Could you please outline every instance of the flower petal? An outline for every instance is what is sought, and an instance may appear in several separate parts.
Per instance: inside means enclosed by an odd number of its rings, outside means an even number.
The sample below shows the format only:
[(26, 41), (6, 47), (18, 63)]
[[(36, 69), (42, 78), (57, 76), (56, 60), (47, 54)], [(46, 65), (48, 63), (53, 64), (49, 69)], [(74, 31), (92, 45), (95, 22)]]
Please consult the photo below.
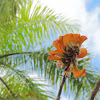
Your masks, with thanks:
[(63, 40), (63, 36), (59, 36), (59, 42), (60, 50), (63, 51), (64, 51), (64, 47)]
[(54, 55), (56, 55), (62, 57), (63, 55), (63, 53), (58, 50), (53, 51), (53, 49), (51, 52), (47, 52)]
[(47, 58), (47, 59), (51, 60), (55, 60), (55, 61), (63, 59), (59, 57), (54, 55), (52, 55)]
[(73, 40), (75, 44), (77, 44), (80, 37), (80, 34), (74, 34)]
[(82, 76), (86, 76), (86, 70), (82, 75)]
[(81, 53), (80, 55), (77, 55), (77, 58), (82, 58), (86, 56), (87, 54), (87, 50), (84, 48), (82, 48), (80, 49)]
[(79, 44), (81, 47), (81, 44), (88, 38), (85, 36), (80, 36), (79, 40)]
[(79, 70), (76, 66), (73, 66), (73, 74), (75, 78), (78, 78), (82, 76), (86, 76), (86, 69)]
[(74, 35), (71, 33), (69, 34), (67, 34), (63, 36), (63, 41), (65, 47), (67, 42), (68, 43), (69, 43)]
[(54, 45), (56, 49), (60, 51), (59, 42), (58, 38), (57, 40), (53, 41), (53, 45)]

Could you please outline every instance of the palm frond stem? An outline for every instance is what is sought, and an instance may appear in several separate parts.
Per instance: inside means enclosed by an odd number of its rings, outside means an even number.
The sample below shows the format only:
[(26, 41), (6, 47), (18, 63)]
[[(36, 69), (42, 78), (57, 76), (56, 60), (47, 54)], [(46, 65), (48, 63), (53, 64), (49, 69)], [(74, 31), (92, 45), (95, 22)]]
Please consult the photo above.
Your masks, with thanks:
[(13, 97), (15, 97), (15, 94), (11, 91), (9, 87), (4, 80), (0, 77), (0, 79), (2, 82), (6, 87)]
[(38, 52), (17, 52), (13, 53), (10, 53), (3, 55), (0, 56), (0, 58), (2, 58), (14, 55), (21, 54), (29, 54), (36, 53), (40, 53)]

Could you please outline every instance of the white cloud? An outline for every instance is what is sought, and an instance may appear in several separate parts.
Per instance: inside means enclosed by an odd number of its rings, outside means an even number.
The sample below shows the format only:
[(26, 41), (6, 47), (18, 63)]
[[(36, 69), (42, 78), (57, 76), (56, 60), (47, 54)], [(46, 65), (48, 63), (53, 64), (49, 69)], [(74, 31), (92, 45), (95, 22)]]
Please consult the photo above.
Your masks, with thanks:
[[(82, 32), (82, 33), (88, 37), (87, 45), (89, 50), (94, 54), (100, 54), (100, 38), (99, 40), (100, 36), (100, 27), (98, 15), (100, 14), (100, 7), (96, 7), (93, 11), (89, 12), (86, 10), (86, 6), (87, 0), (41, 0), (43, 4), (48, 6), (49, 8), (54, 9), (56, 13), (62, 13), (66, 18), (77, 19), (79, 20), (82, 27), (81, 26)], [(90, 1), (88, 3), (92, 1), (90, 0)]]
[(73, 100), (73, 98), (71, 96), (70, 98), (68, 97), (69, 98), (63, 97), (61, 97), (61, 100)]
[(63, 97), (62, 96), (61, 100), (69, 100), (69, 98)]

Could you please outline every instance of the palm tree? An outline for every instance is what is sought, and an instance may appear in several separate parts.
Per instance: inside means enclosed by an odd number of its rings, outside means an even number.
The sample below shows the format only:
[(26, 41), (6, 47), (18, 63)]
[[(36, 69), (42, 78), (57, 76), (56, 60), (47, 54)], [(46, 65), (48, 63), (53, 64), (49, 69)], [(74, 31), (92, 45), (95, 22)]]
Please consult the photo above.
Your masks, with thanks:
[[(17, 99), (21, 98), (22, 99), (35, 99), (46, 100), (49, 98), (53, 98), (52, 93), (52, 92), (41, 89), (39, 86), (47, 86), (44, 84), (35, 83), (36, 81), (37, 80), (31, 78), (26, 74), (34, 70), (39, 70), (41, 71), (41, 75), (44, 73), (48, 80), (52, 80), (52, 85), (57, 84), (57, 82), (63, 77), (58, 77), (63, 74), (63, 70), (56, 70), (56, 65), (51, 61), (47, 60), (48, 54), (47, 52), (51, 50), (53, 47), (52, 45), (48, 46), (43, 46), (48, 39), (50, 41), (53, 37), (57, 37), (60, 34), (65, 34), (69, 32), (74, 32), (72, 33), (80, 32), (79, 25), (68, 19), (64, 19), (61, 15), (57, 14), (55, 14), (53, 10), (49, 9), (47, 6), (43, 7), (38, 1), (35, 5), (34, 2), (30, 0), (0, 0), (0, 14), (1, 12), (0, 19), (0, 23), (1, 21), (0, 28), (0, 69), (2, 76), (0, 77), (1, 83), (0, 97), (4, 99), (8, 98), (9, 99), (13, 98), (13, 97)], [(83, 78), (83, 77), (79, 79), (74, 79), (72, 75), (66, 82), (66, 83), (64, 87), (65, 92), (67, 90), (67, 86), (71, 87), (70, 91), (75, 91), (76, 97), (76, 98), (79, 97), (79, 93), (83, 93), (83, 98), (87, 95), (89, 94), (88, 91), (90, 89), (92, 90), (95, 83), (95, 79), (96, 81), (98, 77), (97, 75), (93, 75), (90, 73), (88, 73), (92, 70), (88, 70), (87, 76)], [(90, 61), (89, 57), (79, 61), (79, 66), (85, 67), (86, 66), (90, 66), (89, 61)], [(31, 65), (32, 66), (27, 68), (27, 61), (29, 64), (29, 61)], [(84, 93), (87, 92), (87, 94)], [(87, 83), (85, 82), (88, 81)], [(91, 86), (90, 88), (88, 87)]]

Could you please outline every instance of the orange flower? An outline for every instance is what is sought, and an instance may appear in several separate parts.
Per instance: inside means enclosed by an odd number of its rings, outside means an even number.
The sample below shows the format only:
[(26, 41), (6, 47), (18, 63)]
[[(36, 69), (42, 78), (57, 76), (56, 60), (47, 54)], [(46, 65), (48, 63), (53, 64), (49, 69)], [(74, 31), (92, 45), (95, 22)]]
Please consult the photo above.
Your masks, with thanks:
[[(80, 36), (80, 34), (75, 34), (69, 33), (71, 34), (67, 34), (63, 36), (59, 36), (59, 39), (55, 40), (53, 43), (53, 44), (57, 50), (56, 50), (49, 52), (50, 54), (51, 55), (47, 58), (50, 60), (54, 60), (57, 64), (58, 62), (60, 68), (60, 66), (64, 66), (66, 73), (73, 72), (73, 74), (75, 78), (79, 78), (80, 76), (84, 76), (86, 75), (86, 71), (85, 69), (79, 70), (77, 67), (77, 58), (82, 58), (86, 56), (87, 54), (87, 50), (84, 48), (80, 48), (82, 43), (88, 38), (85, 36)], [(71, 65), (72, 67), (72, 72), (71, 69)]]

